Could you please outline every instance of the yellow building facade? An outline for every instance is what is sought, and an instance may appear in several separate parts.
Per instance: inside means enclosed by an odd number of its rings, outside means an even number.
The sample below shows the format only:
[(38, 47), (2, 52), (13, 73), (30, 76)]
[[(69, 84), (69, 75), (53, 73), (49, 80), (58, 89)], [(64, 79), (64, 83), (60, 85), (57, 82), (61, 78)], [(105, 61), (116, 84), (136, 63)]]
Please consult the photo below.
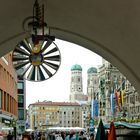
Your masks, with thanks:
[(59, 122), (58, 114), (59, 110), (59, 106), (53, 105), (48, 105), (37, 103), (33, 104), (32, 103), (29, 107), (29, 116), (30, 128), (33, 129), (38, 129), (43, 130), (47, 128), (49, 126), (57, 126), (57, 125)]
[(34, 130), (45, 130), (49, 127), (55, 127), (59, 126), (64, 127), (76, 127), (81, 126), (81, 122), (80, 113), (81, 113), (80, 106), (78, 103), (58, 102), (38, 102), (29, 105), (29, 109), (28, 111), (30, 128)]

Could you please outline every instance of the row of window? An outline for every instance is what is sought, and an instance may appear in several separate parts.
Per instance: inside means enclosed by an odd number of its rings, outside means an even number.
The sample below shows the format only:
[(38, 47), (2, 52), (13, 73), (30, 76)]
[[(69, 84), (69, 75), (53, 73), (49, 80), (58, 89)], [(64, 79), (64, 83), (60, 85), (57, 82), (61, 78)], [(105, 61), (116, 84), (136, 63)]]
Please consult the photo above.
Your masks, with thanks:
[(125, 97), (126, 104), (127, 103), (135, 104), (135, 102), (139, 102), (140, 104), (140, 96), (137, 94), (133, 94), (135, 95), (130, 95)]
[(73, 122), (67, 121), (62, 121), (64, 122), (60, 121), (58, 124), (58, 122), (54, 122), (48, 121), (50, 122), (42, 121), (35, 121), (35, 125), (38, 126), (48, 124), (53, 125), (57, 124), (55, 125), (60, 124), (66, 125), (67, 124), (72, 124), (72, 125), (74, 124), (77, 125), (75, 124), (79, 125), (79, 121), (71, 121)]
[(140, 113), (140, 105), (138, 106), (130, 107), (130, 114), (135, 114), (136, 115)]
[(72, 71), (72, 74), (81, 74), (81, 71)]
[(17, 104), (15, 99), (7, 93), (3, 91), (0, 89), (0, 109), (3, 109), (1, 110), (6, 111), (16, 115), (17, 113)]
[(63, 124), (71, 124), (69, 123), (75, 124), (79, 124), (79, 121), (61, 121), (58, 123)]
[(74, 83), (81, 82), (82, 78), (81, 80), (80, 76), (76, 76), (78, 77), (73, 77), (71, 78), (71, 82), (76, 82)]
[(9, 72), (5, 70), (7, 69), (4, 69), (4, 66), (3, 68), (1, 64), (0, 67), (0, 79), (2, 79), (1, 83), (2, 81), (7, 85), (8, 89), (10, 89), (12, 91), (16, 91), (17, 87), (16, 82)]
[(70, 125), (71, 123), (73, 127), (74, 126), (79, 125), (79, 121), (71, 121), (73, 122), (67, 121), (65, 121), (61, 122), (63, 121), (57, 122), (52, 122), (48, 121), (50, 122), (40, 121), (35, 121), (35, 124), (33, 125), (38, 126), (47, 125), (45, 124), (50, 125), (59, 125), (57, 124), (62, 125), (64, 125), (64, 127), (70, 126), (68, 127), (72, 126)]
[[(68, 115), (66, 116), (74, 115), (78, 115), (81, 113), (79, 112), (67, 112), (63, 111), (65, 112), (34, 112), (34, 116), (35, 115), (39, 114), (39, 116), (43, 116), (47, 115), (52, 116), (50, 115), (55, 116), (59, 114), (60, 115), (66, 115), (64, 116)], [(21, 103), (24, 103), (24, 96), (21, 95), (22, 98)], [(19, 101), (18, 103), (20, 103)], [(19, 95), (19, 97), (20, 97), (20, 96)]]
[(56, 107), (33, 107), (32, 110), (58, 110), (58, 108)]
[[(47, 111), (52, 110), (56, 110), (58, 113), (60, 109), (61, 110), (63, 111), (64, 109), (68, 111), (69, 109), (69, 111), (74, 110), (75, 110), (79, 111), (79, 107), (77, 108), (72, 108), (74, 107), (69, 108), (67, 107), (66, 109), (66, 107), (62, 109), (63, 108), (53, 107), (34, 107), (30, 109), (33, 110), (33, 113), (36, 109), (36, 112), (43, 110), (47, 110), (45, 111), (49, 110)], [(61, 114), (61, 111), (60, 112)], [(49, 112), (48, 111), (48, 113), (49, 113)]]
[(88, 86), (91, 85), (97, 85), (98, 84), (99, 86), (99, 81), (96, 77), (96, 79), (88, 79)]

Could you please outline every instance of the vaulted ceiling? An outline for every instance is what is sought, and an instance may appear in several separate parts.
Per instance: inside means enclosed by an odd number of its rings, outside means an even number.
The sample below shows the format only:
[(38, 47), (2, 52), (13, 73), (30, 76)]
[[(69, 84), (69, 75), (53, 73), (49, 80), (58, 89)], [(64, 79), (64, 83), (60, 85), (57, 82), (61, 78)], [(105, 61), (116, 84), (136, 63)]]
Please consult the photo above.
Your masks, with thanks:
[[(140, 7), (140, 1), (136, 0), (126, 0), (128, 1), (118, 0), (114, 1), (110, 0), (68, 0), (42, 0), (45, 4), (45, 19), (47, 23), (50, 28), (50, 34), (55, 36), (57, 38), (75, 43), (80, 45), (100, 55), (109, 61), (114, 65), (125, 75), (136, 88), (140, 93)], [(2, 56), (10, 51), (14, 49), (15, 45), (22, 39), (27, 36), (27, 33), (23, 31), (22, 24), (24, 19), (29, 16), (32, 16), (32, 9), (34, 0), (1, 0), (0, 9), (0, 56)]]

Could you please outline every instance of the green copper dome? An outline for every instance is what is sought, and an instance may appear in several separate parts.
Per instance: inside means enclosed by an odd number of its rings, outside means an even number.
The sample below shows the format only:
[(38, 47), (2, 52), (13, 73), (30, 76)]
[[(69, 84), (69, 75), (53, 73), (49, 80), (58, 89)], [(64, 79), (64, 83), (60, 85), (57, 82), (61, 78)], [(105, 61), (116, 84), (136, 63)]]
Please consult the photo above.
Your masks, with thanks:
[(88, 69), (87, 73), (89, 74), (93, 73), (97, 73), (97, 69), (94, 67), (92, 67)]
[(82, 67), (80, 65), (76, 64), (71, 67), (71, 71), (78, 70), (82, 71)]

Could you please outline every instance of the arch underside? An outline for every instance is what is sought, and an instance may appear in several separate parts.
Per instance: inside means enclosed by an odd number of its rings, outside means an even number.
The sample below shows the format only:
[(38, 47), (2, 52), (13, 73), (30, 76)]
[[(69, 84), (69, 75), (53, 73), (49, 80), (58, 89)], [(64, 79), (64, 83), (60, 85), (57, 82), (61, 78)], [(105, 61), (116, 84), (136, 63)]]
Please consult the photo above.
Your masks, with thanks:
[[(103, 57), (110, 62), (120, 70), (134, 86), (140, 93), (140, 54), (140, 42), (139, 38), (140, 30), (140, 11), (139, 4), (140, 6), (140, 1), (135, 1), (130, 0), (124, 1), (120, 0), (116, 1), (106, 0), (108, 1), (93, 0), (95, 1), (87, 0), (82, 2), (79, 0), (73, 0), (69, 1), (61, 0), (57, 1), (53, 0), (46, 0), (44, 1), (47, 6), (45, 13), (45, 17), (47, 17), (48, 26), (50, 27), (50, 34), (55, 36), (56, 38), (72, 42), (88, 49), (94, 52)], [(10, 51), (12, 51), (17, 43), (21, 40), (29, 35), (28, 33), (24, 32), (21, 26), (24, 19), (32, 14), (32, 5), (34, 1), (27, 1), (29, 0), (19, 1), (17, 0), (9, 1), (6, 0), (1, 2), (0, 9), (0, 15), (1, 19), (0, 28), (0, 56), (4, 55)]]

